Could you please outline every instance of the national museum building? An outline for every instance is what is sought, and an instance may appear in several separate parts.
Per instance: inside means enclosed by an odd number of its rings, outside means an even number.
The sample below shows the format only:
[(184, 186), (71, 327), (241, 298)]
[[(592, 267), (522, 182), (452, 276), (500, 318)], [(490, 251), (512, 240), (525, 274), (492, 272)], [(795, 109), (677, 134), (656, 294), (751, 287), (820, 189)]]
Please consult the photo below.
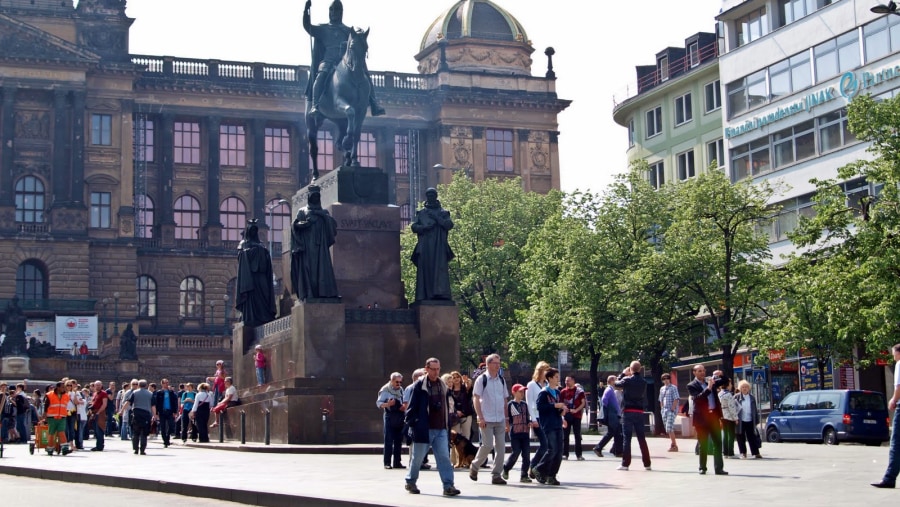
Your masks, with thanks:
[[(281, 293), (282, 230), (292, 221), (291, 197), (311, 179), (305, 115), (309, 67), (131, 54), (125, 0), (63, 0), (1, 0), (0, 13), (0, 270), (8, 282), (0, 287), (0, 312), (15, 295), (27, 318), (30, 335), (68, 351), (72, 344), (58, 342), (61, 322), (86, 322), (92, 360), (75, 362), (59, 356), (31, 363), (32, 378), (57, 378), (62, 375), (119, 380), (132, 377), (117, 364), (118, 336), (129, 322), (138, 336), (139, 374), (153, 379), (165, 375), (182, 381), (205, 375), (216, 358), (230, 357), (237, 247), (247, 220), (258, 218), (262, 237), (275, 253), (276, 293)], [(387, 115), (366, 119), (359, 142), (360, 164), (387, 172), (389, 201), (400, 208), (399, 236), (429, 186), (449, 182), (453, 172), (463, 171), (474, 179), (521, 177), (525, 190), (543, 193), (560, 187), (558, 115), (571, 103), (556, 96), (555, 77), (543, 51), (537, 53), (520, 22), (488, 0), (467, 0), (448, 4), (424, 33), (420, 47), (407, 49), (418, 61), (418, 75), (371, 69), (376, 94)], [(318, 134), (318, 167), (324, 171), (336, 169), (342, 161), (329, 122)]]

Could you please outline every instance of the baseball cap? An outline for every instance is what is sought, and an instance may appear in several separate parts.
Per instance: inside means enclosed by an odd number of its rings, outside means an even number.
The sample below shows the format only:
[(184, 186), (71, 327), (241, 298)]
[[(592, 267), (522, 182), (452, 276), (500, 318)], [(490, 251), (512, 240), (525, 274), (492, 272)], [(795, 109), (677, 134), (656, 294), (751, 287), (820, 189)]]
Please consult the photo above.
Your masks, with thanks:
[(527, 390), (527, 388), (521, 384), (515, 384), (514, 386), (513, 384), (512, 391), (513, 393), (524, 390)]

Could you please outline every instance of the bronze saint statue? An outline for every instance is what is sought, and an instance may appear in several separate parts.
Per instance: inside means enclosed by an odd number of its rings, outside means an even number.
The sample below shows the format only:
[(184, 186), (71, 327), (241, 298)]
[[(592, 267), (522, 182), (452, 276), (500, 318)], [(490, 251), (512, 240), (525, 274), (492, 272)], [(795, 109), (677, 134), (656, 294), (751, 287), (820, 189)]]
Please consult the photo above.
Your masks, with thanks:
[(313, 25), (310, 20), (311, 1), (307, 0), (303, 16), (303, 26), (313, 39), (311, 66), (312, 74), (306, 93), (307, 99), (306, 120), (314, 180), (318, 178), (318, 153), (317, 132), (326, 117), (338, 126), (337, 144), (344, 155), (343, 167), (359, 166), (357, 151), (362, 125), (365, 119), (367, 108), (371, 108), (373, 117), (384, 114), (384, 109), (377, 104), (374, 95), (374, 90), (365, 61), (368, 49), (367, 38), (369, 32), (354, 29), (342, 23), (343, 7), (340, 0), (334, 0), (329, 9), (329, 23)]
[(238, 270), (236, 284), (235, 308), (241, 312), (241, 320), (245, 326), (255, 327), (268, 323), (275, 319), (276, 312), (274, 290), (273, 268), (269, 252), (259, 239), (258, 232), (257, 219), (249, 220), (238, 256)]
[(436, 189), (430, 187), (426, 192), (426, 200), (423, 209), (417, 211), (413, 222), (410, 226), (412, 231), (418, 235), (418, 241), (411, 258), (417, 269), (415, 301), (432, 300), (452, 300), (449, 273), (449, 262), (455, 257), (448, 243), (448, 231), (454, 227), (449, 212), (441, 207)]
[(320, 189), (316, 186), (309, 186), (308, 207), (300, 209), (293, 223), (291, 241), (292, 248), (291, 267), (291, 281), (294, 292), (301, 301), (313, 298), (339, 298), (330, 251), (330, 247), (334, 244), (337, 231), (337, 223), (327, 210), (322, 209)]
[(124, 360), (138, 360), (137, 351), (137, 338), (133, 330), (132, 323), (128, 323), (124, 331), (120, 337), (120, 346), (119, 359)]

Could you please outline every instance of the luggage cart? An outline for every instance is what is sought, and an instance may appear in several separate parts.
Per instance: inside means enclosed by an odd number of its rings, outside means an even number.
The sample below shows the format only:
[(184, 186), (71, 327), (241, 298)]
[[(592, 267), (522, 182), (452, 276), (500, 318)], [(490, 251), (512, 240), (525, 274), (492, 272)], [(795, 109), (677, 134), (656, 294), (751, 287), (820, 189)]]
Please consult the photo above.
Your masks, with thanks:
[[(34, 431), (34, 441), (29, 443), (29, 452), (33, 455), (36, 449), (47, 449), (49, 440), (49, 426), (46, 424), (36, 424)], [(48, 453), (52, 453), (52, 450), (48, 449)]]

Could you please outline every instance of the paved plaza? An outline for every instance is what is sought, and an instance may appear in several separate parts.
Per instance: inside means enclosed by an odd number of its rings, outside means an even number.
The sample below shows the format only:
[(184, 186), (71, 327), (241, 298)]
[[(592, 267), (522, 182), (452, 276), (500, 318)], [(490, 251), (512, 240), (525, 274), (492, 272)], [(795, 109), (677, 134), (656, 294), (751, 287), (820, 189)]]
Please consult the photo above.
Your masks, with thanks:
[[(879, 480), (885, 468), (888, 448), (846, 444), (830, 447), (819, 444), (763, 444), (763, 460), (725, 460), (729, 476), (698, 475), (693, 440), (679, 440), (680, 453), (667, 453), (668, 439), (649, 438), (653, 471), (645, 471), (636, 455), (629, 472), (615, 470), (620, 461), (612, 457), (597, 458), (590, 450), (597, 437), (587, 436), (584, 461), (567, 460), (561, 465), (559, 487), (517, 483), (518, 472), (511, 473), (508, 486), (491, 486), (489, 470), (483, 469), (476, 484), (465, 471), (456, 471), (456, 485), (463, 493), (457, 498), (443, 498), (437, 470), (422, 471), (418, 484), (422, 494), (413, 496), (403, 490), (405, 470), (384, 470), (377, 446), (365, 445), (324, 447), (217, 444), (175, 444), (165, 450), (160, 440), (152, 440), (145, 456), (133, 455), (129, 443), (111, 437), (103, 453), (79, 452), (63, 457), (29, 452), (26, 445), (6, 445), (0, 464), (0, 472), (32, 479), (21, 479), (25, 490), (42, 496), (48, 505), (56, 497), (67, 506), (111, 504), (137, 498), (155, 505), (173, 500), (185, 505), (211, 505), (209, 499), (259, 505), (367, 505), (406, 506), (467, 504), (536, 506), (545, 501), (558, 505), (590, 504), (692, 506), (722, 501), (774, 505), (897, 505), (900, 491), (873, 489), (868, 483)], [(34, 478), (93, 484), (82, 497), (50, 481), (41, 490)], [(8, 479), (4, 500), (11, 500), (12, 483), (19, 478)]]

